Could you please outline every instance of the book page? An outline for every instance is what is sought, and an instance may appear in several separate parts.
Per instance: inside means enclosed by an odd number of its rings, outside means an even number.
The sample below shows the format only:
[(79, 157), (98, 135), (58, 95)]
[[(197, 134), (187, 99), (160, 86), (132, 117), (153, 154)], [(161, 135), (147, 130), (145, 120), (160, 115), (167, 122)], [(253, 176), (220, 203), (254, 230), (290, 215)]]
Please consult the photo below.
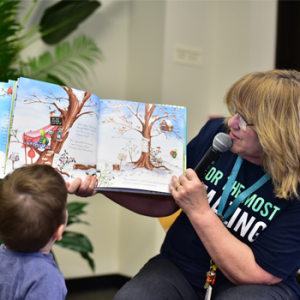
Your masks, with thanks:
[(150, 191), (166, 193), (170, 193), (169, 188), (169, 184), (173, 175), (179, 176), (185, 172), (186, 158), (186, 108), (179, 106), (157, 105), (118, 100), (101, 100), (101, 105), (99, 115), (98, 150), (97, 165), (98, 189), (133, 189), (139, 192)]
[(14, 169), (25, 165), (38, 164), (45, 164), (50, 165), (63, 175), (64, 179), (70, 181), (74, 178), (73, 171), (79, 167), (84, 178), (86, 173), (83, 169), (96, 166), (97, 134), (99, 98), (91, 93), (57, 85), (25, 78), (19, 78), (18, 83), (10, 141), (7, 161), (6, 174)]
[(12, 82), (5, 83), (1, 82), (0, 85), (0, 113), (1, 111), (0, 118), (0, 178), (4, 177), (5, 164), (6, 158), (6, 154), (8, 142), (9, 134), (10, 121), (11, 109), (13, 91), (14, 87), (14, 83)]

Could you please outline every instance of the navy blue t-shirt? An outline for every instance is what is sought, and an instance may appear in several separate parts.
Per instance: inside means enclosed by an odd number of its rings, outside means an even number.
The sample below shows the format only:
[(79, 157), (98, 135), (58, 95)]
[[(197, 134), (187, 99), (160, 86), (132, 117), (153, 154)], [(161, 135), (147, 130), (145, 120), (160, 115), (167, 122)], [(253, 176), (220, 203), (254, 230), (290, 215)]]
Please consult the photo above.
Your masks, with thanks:
[[(236, 237), (251, 248), (254, 254), (257, 264), (266, 271), (278, 277), (283, 278), (283, 282), (295, 293), (296, 298), (300, 298), (300, 288), (296, 280), (297, 272), (300, 268), (300, 203), (299, 199), (291, 200), (285, 200), (274, 197), (274, 186), (270, 180), (243, 201), (227, 221), (226, 228)], [(168, 231), (164, 242), (161, 248), (161, 253), (157, 257), (168, 259), (178, 266), (189, 282), (196, 288), (203, 288), (210, 265), (210, 257), (186, 215), (182, 212)], [(223, 153), (205, 177), (204, 182), (207, 186), (208, 200), (212, 209), (217, 212), (218, 206), (223, 190), (238, 156), (228, 151)], [(226, 130), (222, 119), (214, 119), (207, 122), (198, 135), (187, 146), (187, 168), (195, 168), (199, 161), (211, 146), (215, 135)], [(248, 188), (265, 174), (261, 167), (244, 159), (224, 209), (224, 213), (231, 202), (242, 192)], [(216, 287), (228, 282), (227, 278), (217, 269)]]

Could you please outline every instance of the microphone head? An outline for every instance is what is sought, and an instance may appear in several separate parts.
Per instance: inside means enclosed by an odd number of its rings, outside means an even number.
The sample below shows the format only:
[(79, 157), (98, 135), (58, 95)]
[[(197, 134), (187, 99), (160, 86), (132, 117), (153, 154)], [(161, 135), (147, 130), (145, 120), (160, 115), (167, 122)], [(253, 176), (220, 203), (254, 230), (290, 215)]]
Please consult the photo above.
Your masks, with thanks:
[(230, 149), (232, 145), (232, 141), (231, 137), (227, 134), (220, 132), (222, 133), (218, 133), (214, 138), (213, 143), (213, 148), (214, 148), (218, 151), (223, 153)]

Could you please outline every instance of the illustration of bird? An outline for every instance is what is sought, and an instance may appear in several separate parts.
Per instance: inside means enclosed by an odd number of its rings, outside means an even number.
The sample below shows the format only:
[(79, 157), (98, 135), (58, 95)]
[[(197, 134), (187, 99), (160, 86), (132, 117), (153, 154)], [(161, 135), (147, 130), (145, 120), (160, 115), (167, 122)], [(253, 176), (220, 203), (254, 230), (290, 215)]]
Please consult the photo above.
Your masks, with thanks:
[(40, 131), (41, 137), (39, 141), (40, 144), (43, 144), (48, 145), (49, 141), (49, 140), (45, 135), (45, 130), (41, 129)]
[(11, 86), (10, 86), (7, 91), (8, 94), (12, 94), (13, 90), (12, 90)]
[(56, 110), (54, 110), (50, 112), (51, 117), (53, 114), (54, 116), (54, 114)]
[(174, 158), (176, 158), (177, 154), (177, 149), (173, 150), (170, 152), (170, 155)]

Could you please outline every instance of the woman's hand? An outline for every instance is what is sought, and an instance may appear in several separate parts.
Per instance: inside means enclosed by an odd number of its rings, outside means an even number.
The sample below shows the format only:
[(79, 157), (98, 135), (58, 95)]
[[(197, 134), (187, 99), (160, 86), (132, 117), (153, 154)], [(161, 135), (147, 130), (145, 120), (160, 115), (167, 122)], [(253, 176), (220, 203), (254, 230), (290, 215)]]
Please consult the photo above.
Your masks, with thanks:
[(70, 182), (66, 182), (67, 189), (69, 194), (74, 194), (81, 197), (88, 197), (96, 194), (97, 193), (95, 189), (96, 182), (97, 178), (96, 176), (88, 175), (83, 182), (80, 178), (76, 178), (73, 182), (69, 183)]
[(207, 199), (206, 187), (199, 179), (196, 173), (191, 169), (186, 169), (186, 175), (180, 175), (179, 179), (175, 176), (172, 177), (172, 181), (173, 183), (169, 185), (172, 194), (177, 205), (181, 207), (184, 212), (189, 216), (196, 213), (204, 213), (210, 209)]

